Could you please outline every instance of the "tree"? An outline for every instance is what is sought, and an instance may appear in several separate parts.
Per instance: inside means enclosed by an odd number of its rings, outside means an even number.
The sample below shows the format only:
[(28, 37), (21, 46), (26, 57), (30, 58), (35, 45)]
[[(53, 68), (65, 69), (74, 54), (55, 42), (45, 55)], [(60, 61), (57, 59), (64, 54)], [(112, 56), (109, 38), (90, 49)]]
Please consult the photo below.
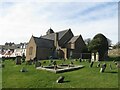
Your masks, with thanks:
[(106, 58), (108, 49), (108, 41), (106, 37), (102, 34), (101, 33), (96, 35), (95, 35), (91, 42), (90, 43), (88, 47), (88, 50), (95, 53), (98, 52), (99, 54), (99, 59), (101, 60)]
[(81, 52), (84, 53), (90, 53), (90, 51), (88, 51), (88, 47), (91, 41), (91, 39), (89, 38), (85, 39), (84, 41), (86, 45), (86, 47), (82, 48)]
[(116, 43), (113, 47), (113, 49), (115, 49), (120, 48), (120, 41)]

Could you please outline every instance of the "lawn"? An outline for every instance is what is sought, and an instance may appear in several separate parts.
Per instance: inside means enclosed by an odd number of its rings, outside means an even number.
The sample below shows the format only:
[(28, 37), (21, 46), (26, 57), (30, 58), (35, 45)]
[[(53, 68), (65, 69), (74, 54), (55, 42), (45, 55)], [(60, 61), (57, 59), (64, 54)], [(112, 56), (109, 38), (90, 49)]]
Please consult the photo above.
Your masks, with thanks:
[[(5, 88), (118, 88), (118, 68), (116, 68), (114, 63), (111, 61), (106, 61), (107, 67), (104, 73), (100, 73), (99, 70), (101, 69), (96, 67), (98, 63), (96, 61), (91, 69), (89, 66), (90, 63), (86, 62), (73, 61), (74, 64), (81, 65), (85, 65), (85, 67), (81, 69), (73, 71), (61, 73), (56, 74), (54, 73), (42, 70), (36, 70), (34, 66), (35, 65), (25, 65), (25, 63), (22, 63), (22, 65), (15, 65), (14, 61), (12, 60), (6, 60), (5, 62), (4, 60), (5, 68), (2, 69), (2, 87)], [(62, 75), (63, 76), (65, 76), (64, 82), (62, 83), (56, 83), (57, 78)], [(23, 67), (24, 67), (28, 69), (28, 72), (19, 72), (19, 70)], [(46, 63), (43, 64), (44, 61), (41, 61), (42, 65), (48, 65), (50, 61), (46, 60)], [(59, 62), (59, 64), (63, 62), (64, 61), (58, 60), (56, 60), (58, 65)], [(112, 70), (110, 70), (109, 64), (113, 65), (112, 66)], [(70, 63), (70, 60), (68, 60), (64, 62), (66, 63)], [(106, 62), (104, 61), (105, 62), (100, 62), (102, 63)]]

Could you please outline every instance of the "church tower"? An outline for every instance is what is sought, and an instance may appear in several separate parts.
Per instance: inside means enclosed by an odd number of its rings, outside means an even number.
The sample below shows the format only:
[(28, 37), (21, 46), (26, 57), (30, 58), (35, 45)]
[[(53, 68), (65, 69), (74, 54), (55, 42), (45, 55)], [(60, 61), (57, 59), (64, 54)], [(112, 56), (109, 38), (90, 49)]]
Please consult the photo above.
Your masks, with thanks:
[(50, 28), (49, 30), (48, 28), (48, 32), (47, 30), (46, 35), (53, 33), (55, 32)]

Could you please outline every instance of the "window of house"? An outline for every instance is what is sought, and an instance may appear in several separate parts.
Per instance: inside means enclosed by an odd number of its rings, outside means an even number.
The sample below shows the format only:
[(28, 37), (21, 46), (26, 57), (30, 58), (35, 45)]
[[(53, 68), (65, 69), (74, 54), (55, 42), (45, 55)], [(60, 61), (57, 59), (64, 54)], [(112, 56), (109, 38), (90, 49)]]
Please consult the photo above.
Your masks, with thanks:
[(29, 50), (29, 55), (32, 55), (33, 49), (33, 47), (30, 47)]

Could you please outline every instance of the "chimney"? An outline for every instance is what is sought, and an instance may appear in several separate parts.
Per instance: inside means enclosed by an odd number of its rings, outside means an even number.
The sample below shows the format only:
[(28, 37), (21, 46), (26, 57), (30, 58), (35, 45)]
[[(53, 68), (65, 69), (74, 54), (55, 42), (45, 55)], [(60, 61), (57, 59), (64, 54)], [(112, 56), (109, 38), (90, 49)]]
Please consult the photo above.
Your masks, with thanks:
[(57, 49), (59, 45), (58, 46), (59, 35), (60, 34), (56, 33), (55, 34), (54, 44), (56, 48)]

